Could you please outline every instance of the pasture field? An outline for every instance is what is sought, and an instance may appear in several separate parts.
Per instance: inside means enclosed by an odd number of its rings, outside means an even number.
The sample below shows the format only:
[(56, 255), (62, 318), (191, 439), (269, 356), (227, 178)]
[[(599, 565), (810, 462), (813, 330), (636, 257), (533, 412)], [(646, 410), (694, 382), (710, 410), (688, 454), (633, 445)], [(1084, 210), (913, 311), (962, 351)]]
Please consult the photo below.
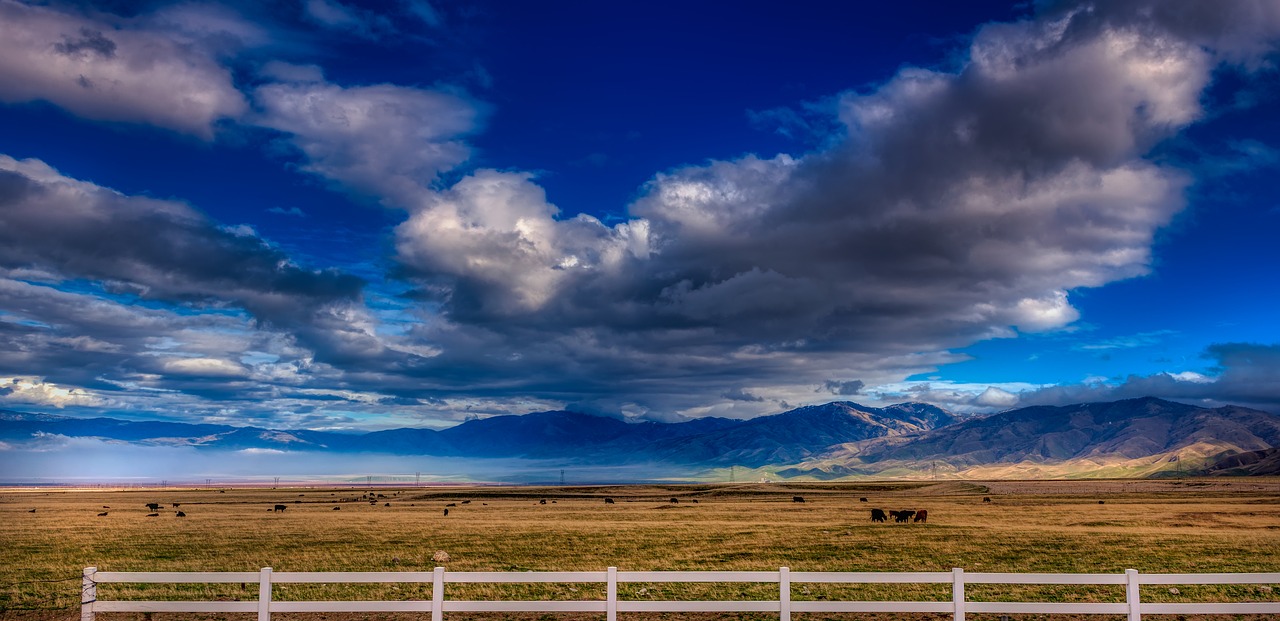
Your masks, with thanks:
[[(436, 565), (464, 571), (647, 570), (774, 570), (783, 565), (795, 571), (945, 571), (1119, 573), (1129, 567), (1148, 573), (1280, 572), (1280, 478), (1158, 481), (1072, 481), (801, 483), (572, 487), (325, 487), (278, 489), (0, 489), (0, 619), (78, 619), (80, 573), (88, 565), (107, 571), (302, 571), (428, 571)], [(695, 584), (623, 584), (618, 591), (624, 599), (776, 599), (777, 585)], [(256, 585), (103, 585), (98, 587), (102, 599), (256, 599)], [(449, 599), (604, 599), (602, 584), (554, 585), (450, 585)], [(430, 599), (430, 585), (275, 585), (275, 599)], [(949, 599), (949, 585), (795, 585), (793, 599)], [(970, 600), (1123, 601), (1122, 587), (968, 586)], [(1278, 601), (1280, 585), (1181, 588), (1143, 587), (1143, 601)], [(871, 523), (870, 509), (928, 509), (927, 523)], [(422, 618), (388, 613), (360, 615), (278, 615), (283, 619)], [(929, 615), (799, 615), (797, 619), (943, 618)], [(599, 615), (510, 615), (539, 621), (596, 619)], [(137, 619), (143, 615), (107, 614), (102, 619)], [(156, 517), (147, 517), (150, 502), (163, 504)], [(728, 618), (769, 619), (777, 616), (740, 614)], [(435, 551), (446, 551), (449, 562), (433, 562)], [(154, 614), (156, 621), (194, 616)], [(663, 615), (622, 615), (638, 621)], [(445, 619), (478, 618), (450, 613)]]

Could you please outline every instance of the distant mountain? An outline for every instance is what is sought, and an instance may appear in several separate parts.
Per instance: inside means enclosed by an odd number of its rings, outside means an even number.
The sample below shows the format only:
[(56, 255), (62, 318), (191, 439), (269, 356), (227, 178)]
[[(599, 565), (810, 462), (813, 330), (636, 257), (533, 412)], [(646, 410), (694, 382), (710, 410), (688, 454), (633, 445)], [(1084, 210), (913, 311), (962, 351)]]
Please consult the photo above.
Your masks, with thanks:
[(145, 445), (188, 446), (206, 449), (248, 449), (495, 458), (508, 457), (557, 460), (567, 464), (634, 464), (656, 462), (708, 468), (734, 465), (767, 469), (781, 476), (826, 479), (863, 476), (900, 477), (963, 476), (973, 478), (1102, 477), (1168, 476), (1182, 474), (1280, 474), (1280, 416), (1237, 406), (1209, 408), (1147, 398), (1113, 402), (1023, 408), (980, 418), (960, 418), (936, 406), (912, 402), (874, 409), (848, 401), (809, 406), (746, 421), (710, 418), (670, 424), (653, 422), (636, 423), (564, 410), (472, 420), (444, 430), (403, 428), (361, 434), (94, 418), (89, 419), (0, 411), (0, 440), (17, 445), (41, 434), (96, 437)]
[(721, 430), (689, 437), (657, 448), (658, 455), (668, 461), (756, 467), (772, 464), (795, 463), (827, 450), (834, 445), (873, 438), (895, 437), (919, 433), (955, 423), (959, 419), (943, 409), (920, 403), (905, 403), (882, 408), (867, 407), (851, 402), (834, 402), (822, 405), (802, 407), (775, 415), (755, 418)]
[(870, 408), (847, 402), (800, 408), (772, 416), (743, 421), (708, 417), (680, 423), (628, 423), (618, 419), (565, 411), (555, 411), (472, 420), (444, 430), (402, 428), (362, 434), (349, 434), (303, 430), (287, 431), (247, 427), (159, 422), (138, 422), (104, 418), (83, 419), (40, 415), (0, 416), (0, 438), (19, 441), (36, 433), (97, 437), (141, 443), (228, 449), (258, 448), (474, 457), (514, 457), (564, 459), (595, 463), (620, 463), (654, 461), (688, 464), (757, 466), (798, 461), (836, 444), (883, 436), (916, 433), (957, 420), (949, 412), (924, 404), (903, 404), (882, 408)]
[(889, 438), (840, 446), (785, 473), (827, 478), (870, 473), (901, 475), (962, 473), (968, 476), (1150, 476), (1165, 472), (1190, 473), (1223, 456), (1280, 446), (1280, 415), (1234, 406), (1207, 408), (1150, 398), (1103, 403), (1090, 403), (1059, 407), (1039, 406), (1018, 409), (933, 430), (908, 439)]

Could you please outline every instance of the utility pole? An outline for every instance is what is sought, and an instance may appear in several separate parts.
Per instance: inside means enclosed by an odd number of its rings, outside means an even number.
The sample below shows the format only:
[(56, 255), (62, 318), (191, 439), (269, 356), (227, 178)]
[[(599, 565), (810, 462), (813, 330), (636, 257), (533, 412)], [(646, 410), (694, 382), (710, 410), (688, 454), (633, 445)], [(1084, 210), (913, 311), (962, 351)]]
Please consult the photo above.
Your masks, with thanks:
[(416, 487), (420, 486), (421, 472), (416, 472), (415, 475), (415, 487)]
[(274, 489), (278, 488), (280, 480), (280, 476), (275, 476), (277, 477), (274, 477), (273, 489)]
[(731, 465), (730, 480), (731, 484), (736, 482), (736, 465), (732, 466)]
[(560, 481), (559, 485), (563, 487), (564, 485), (565, 487), (565, 472), (562, 468), (560, 471)]

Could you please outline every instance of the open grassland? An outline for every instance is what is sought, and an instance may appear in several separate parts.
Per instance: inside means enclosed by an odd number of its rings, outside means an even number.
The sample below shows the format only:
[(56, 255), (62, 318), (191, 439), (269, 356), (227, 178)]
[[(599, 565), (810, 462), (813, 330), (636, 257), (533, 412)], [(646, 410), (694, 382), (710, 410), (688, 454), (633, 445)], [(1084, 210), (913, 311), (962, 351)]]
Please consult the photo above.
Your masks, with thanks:
[[(460, 571), (665, 570), (774, 570), (784, 565), (795, 571), (950, 571), (1119, 573), (1128, 567), (1151, 573), (1222, 572), (1280, 572), (1280, 479), (1229, 480), (771, 484), (526, 488), (385, 488), (68, 490), (14, 489), (0, 491), (0, 618), (70, 618), (79, 608), (79, 575), (86, 565), (105, 571), (308, 571), (428, 571), (437, 565)], [(623, 599), (777, 599), (775, 585), (699, 584), (626, 584), (619, 586)], [(256, 599), (256, 585), (108, 585), (98, 587), (102, 599)], [(602, 584), (571, 585), (450, 585), (449, 599), (604, 599)], [(276, 599), (430, 599), (430, 585), (275, 585)], [(794, 584), (793, 599), (949, 599), (948, 585), (889, 585), (843, 586)], [(1120, 587), (1023, 587), (970, 585), (970, 600), (1124, 601)], [(1181, 588), (1144, 587), (1143, 601), (1276, 601), (1280, 585)], [(928, 523), (871, 523), (872, 509), (928, 509)], [(164, 504), (157, 517), (147, 517), (150, 502)], [(527, 615), (538, 620), (596, 617)], [(449, 562), (433, 562), (435, 551), (448, 552)], [(895, 616), (851, 615), (860, 620)], [(728, 615), (732, 618), (767, 618), (771, 616)], [(105, 619), (137, 618), (118, 614)]]

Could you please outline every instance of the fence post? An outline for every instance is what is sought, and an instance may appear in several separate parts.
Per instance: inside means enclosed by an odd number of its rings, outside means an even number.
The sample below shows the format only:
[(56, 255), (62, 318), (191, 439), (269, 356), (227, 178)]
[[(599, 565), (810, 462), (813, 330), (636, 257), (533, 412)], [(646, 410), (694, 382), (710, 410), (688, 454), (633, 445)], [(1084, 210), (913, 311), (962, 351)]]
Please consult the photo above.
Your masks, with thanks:
[(81, 621), (94, 621), (95, 617), (93, 605), (96, 600), (96, 583), (93, 577), (96, 572), (96, 567), (86, 567), (83, 571), (81, 606)]
[(1126, 599), (1128, 606), (1128, 621), (1141, 621), (1140, 604), (1140, 592), (1138, 578), (1138, 571), (1134, 569), (1126, 569)]
[(271, 579), (272, 571), (271, 567), (266, 567), (260, 569), (259, 582), (259, 598), (257, 616), (258, 621), (270, 621), (270, 605), (272, 597), (272, 583)]
[(435, 567), (434, 570), (432, 592), (432, 611), (431, 615), (432, 621), (442, 621), (444, 590), (444, 567)]
[(616, 621), (617, 613), (617, 568), (612, 566), (607, 568), (606, 607), (607, 617), (607, 621)]
[(780, 591), (779, 595), (780, 601), (780, 621), (791, 621), (791, 595), (789, 567), (781, 567), (779, 571), (780, 577), (779, 585)]
[(964, 572), (963, 568), (953, 568), (953, 586), (952, 593), (955, 621), (965, 621), (965, 593)]

